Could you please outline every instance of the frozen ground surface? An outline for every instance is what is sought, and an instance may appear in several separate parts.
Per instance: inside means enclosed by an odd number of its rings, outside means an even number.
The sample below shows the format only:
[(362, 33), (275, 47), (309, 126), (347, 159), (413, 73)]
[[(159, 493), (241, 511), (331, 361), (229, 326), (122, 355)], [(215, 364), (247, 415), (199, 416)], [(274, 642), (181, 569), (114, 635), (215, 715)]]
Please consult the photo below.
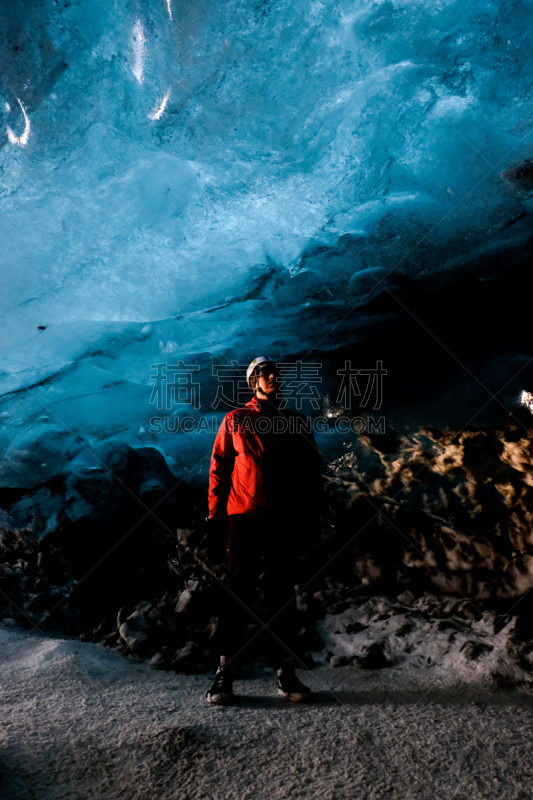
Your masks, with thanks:
[(440, 678), (430, 668), (423, 671), (399, 667), (376, 671), (321, 666), (304, 676), (315, 692), (313, 703), (296, 707), (276, 696), (272, 672), (261, 671), (237, 684), (238, 699), (232, 708), (213, 708), (205, 705), (206, 675), (186, 676), (153, 671), (100, 646), (9, 631), (0, 631), (1, 714), (0, 743), (1, 795), (6, 798), (55, 798), (181, 798), (337, 798), (530, 798), (533, 772), (533, 698), (517, 691), (481, 688)]

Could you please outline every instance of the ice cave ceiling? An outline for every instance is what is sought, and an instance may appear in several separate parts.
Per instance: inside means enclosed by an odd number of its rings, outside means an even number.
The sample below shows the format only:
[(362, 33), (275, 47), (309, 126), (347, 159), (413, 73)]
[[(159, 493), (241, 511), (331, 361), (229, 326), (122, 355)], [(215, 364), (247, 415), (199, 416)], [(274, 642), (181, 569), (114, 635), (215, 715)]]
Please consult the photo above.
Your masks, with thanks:
[[(365, 368), (381, 359), (388, 372), (381, 412), (396, 433), (433, 425), (443, 428), (500, 419), (521, 389), (533, 387), (530, 309), (533, 189), (533, 7), (528, 2), (443, 0), (437, 2), (341, 0), (337, 2), (161, 0), (4, 0), (0, 4), (0, 198), (2, 241), (1, 486), (32, 486), (92, 458), (87, 448), (111, 441), (159, 448), (177, 474), (210, 445), (204, 438), (149, 433), (153, 364), (179, 361), (198, 365), (203, 401), (189, 414), (212, 413), (217, 386), (212, 366), (247, 363), (263, 351), (286, 363), (300, 359), (322, 363), (324, 408), (335, 401), (337, 371), (348, 359)], [(324, 452), (338, 453), (325, 435)]]

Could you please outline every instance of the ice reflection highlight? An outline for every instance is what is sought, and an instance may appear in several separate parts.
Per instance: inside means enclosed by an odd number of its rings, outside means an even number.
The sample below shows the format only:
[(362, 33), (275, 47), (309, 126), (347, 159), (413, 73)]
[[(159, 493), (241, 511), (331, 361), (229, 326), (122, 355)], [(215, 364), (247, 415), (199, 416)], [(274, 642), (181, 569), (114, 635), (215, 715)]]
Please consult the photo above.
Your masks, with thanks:
[(147, 40), (144, 34), (143, 28), (140, 20), (136, 20), (133, 30), (133, 42), (134, 60), (133, 73), (139, 83), (142, 83), (143, 77), (145, 54), (145, 44)]
[(28, 116), (21, 101), (17, 98), (23, 114), (25, 122), (25, 127), (21, 136), (17, 137), (10, 126), (6, 126), (7, 135), (11, 144), (17, 144), (22, 147), (26, 146), (28, 142), (31, 128)]
[(165, 95), (159, 106), (156, 106), (152, 112), (148, 115), (150, 119), (155, 121), (160, 119), (166, 107), (171, 92), (170, 88)]
[(523, 390), (519, 398), (520, 404), (527, 408), (533, 414), (533, 394), (524, 390)]

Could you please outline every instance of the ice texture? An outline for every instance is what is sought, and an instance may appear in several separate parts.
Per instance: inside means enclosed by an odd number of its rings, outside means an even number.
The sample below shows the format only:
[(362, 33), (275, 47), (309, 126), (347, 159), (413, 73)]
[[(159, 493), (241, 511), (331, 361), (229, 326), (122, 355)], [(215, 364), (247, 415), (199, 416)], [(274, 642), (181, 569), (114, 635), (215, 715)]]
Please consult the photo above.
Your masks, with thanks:
[[(453, 282), (471, 271), (477, 281), (490, 276), (495, 253), (521, 264), (528, 254), (530, 192), (533, 188), (530, 96), (533, 9), (524, 3), (443, 1), (319, 2), (232, 0), (224, 3), (164, 2), (82, 3), (25, 0), (0, 7), (0, 185), (2, 289), (2, 486), (32, 486), (90, 456), (86, 449), (108, 440), (158, 448), (178, 475), (209, 448), (204, 438), (149, 434), (151, 365), (167, 360), (198, 364), (205, 397), (201, 410), (187, 409), (193, 417), (208, 410), (215, 394), (212, 365), (244, 363), (265, 350), (282, 359), (319, 351), (321, 359), (393, 324), (397, 306), (366, 315), (366, 305), (410, 282)], [(349, 317), (349, 307), (363, 310)]]
[[(254, 267), (266, 270), (268, 259), (296, 274), (311, 247), (329, 248), (348, 234), (357, 237), (354, 253), (312, 259), (312, 268), (335, 287), (340, 277), (383, 265), (414, 273), (445, 267), (447, 261), (510, 235), (498, 229), (526, 204), (520, 193), (499, 176), (502, 171), (530, 155), (531, 26), (533, 11), (524, 4), (443, 2), (269, 3), (180, 4), (171, 14), (163, 1), (113, 4), (49, 3), (2, 5), (1, 164), (4, 335), (12, 342), (26, 340), (42, 325), (85, 319), (144, 321), (220, 303), (229, 295), (241, 297)], [(426, 233), (425, 247), (409, 250)], [(25, 138), (26, 113), (31, 127)]]

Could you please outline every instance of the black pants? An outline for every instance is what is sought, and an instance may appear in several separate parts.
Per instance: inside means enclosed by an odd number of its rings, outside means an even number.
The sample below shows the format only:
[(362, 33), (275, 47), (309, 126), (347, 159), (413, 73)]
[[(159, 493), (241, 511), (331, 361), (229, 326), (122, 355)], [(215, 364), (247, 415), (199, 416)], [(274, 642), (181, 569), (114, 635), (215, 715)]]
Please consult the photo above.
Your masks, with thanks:
[[(219, 652), (237, 664), (246, 657), (245, 639), (248, 625), (252, 623), (260, 626), (269, 623), (265, 631), (269, 638), (272, 666), (278, 668), (284, 659), (293, 654), (299, 658), (303, 655), (298, 644), (298, 623), (294, 587), (297, 581), (298, 553), (296, 543), (297, 519), (265, 511), (244, 514), (230, 515), (228, 519), (228, 536), (227, 545), (228, 571), (225, 582), (225, 589), (221, 586), (218, 635)], [(258, 599), (256, 589), (259, 584), (265, 596)]]

